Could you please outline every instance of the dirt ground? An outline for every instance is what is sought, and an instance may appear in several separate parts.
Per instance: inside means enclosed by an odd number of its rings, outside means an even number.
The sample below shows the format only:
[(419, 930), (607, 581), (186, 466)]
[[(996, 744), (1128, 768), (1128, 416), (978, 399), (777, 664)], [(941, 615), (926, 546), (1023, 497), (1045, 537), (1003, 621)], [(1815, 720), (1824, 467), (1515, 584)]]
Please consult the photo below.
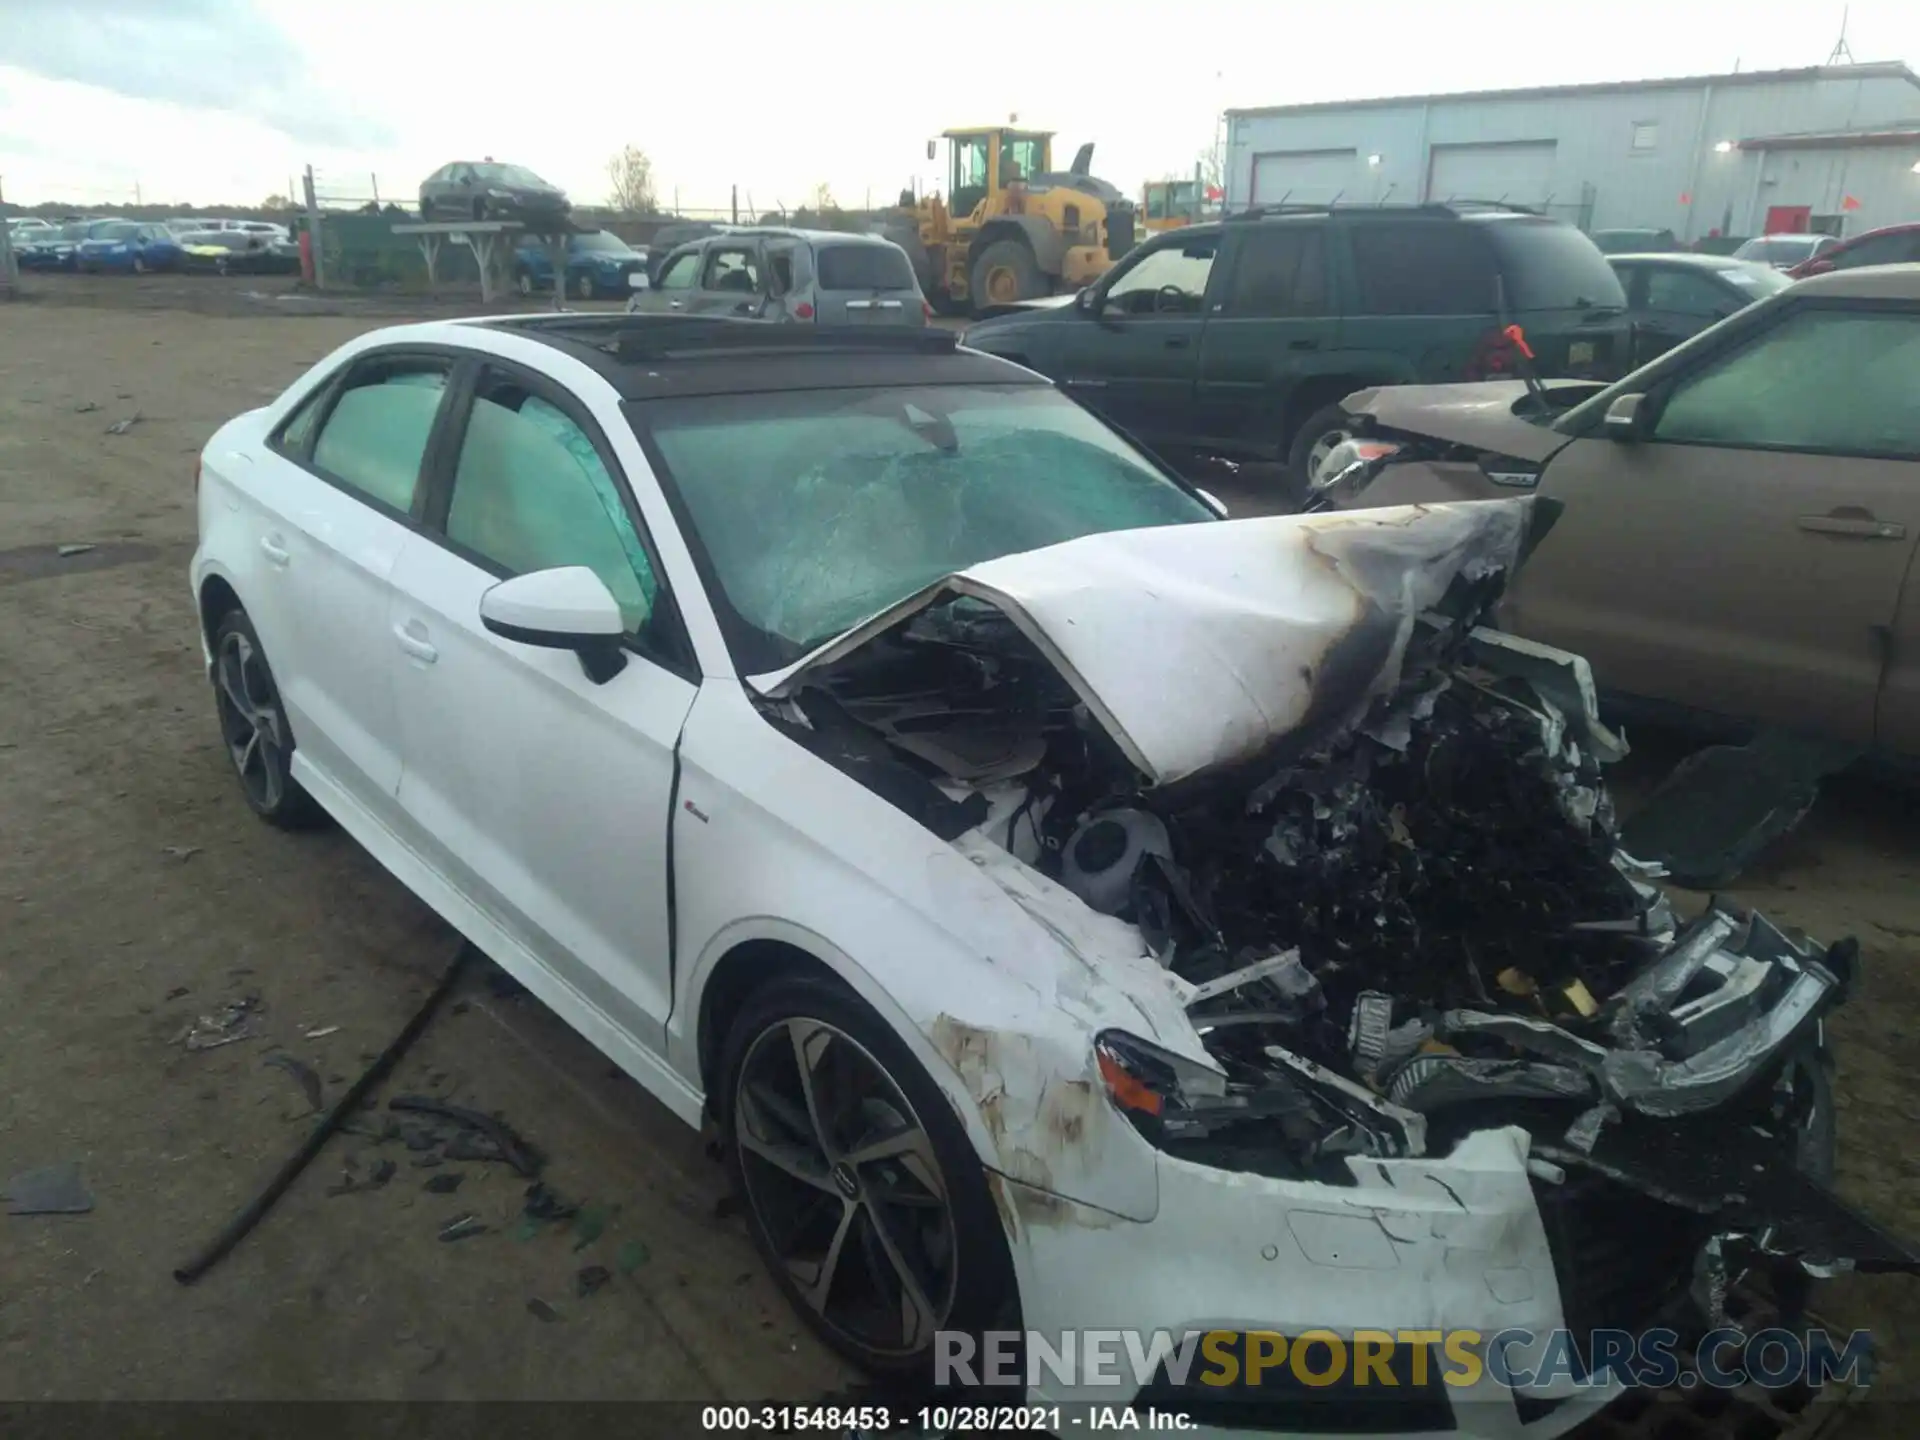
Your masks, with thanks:
[[(692, 1135), (529, 998), (500, 996), (474, 974), (384, 1091), (430, 1093), (504, 1116), (549, 1156), (552, 1188), (589, 1206), (587, 1223), (522, 1226), (522, 1183), (499, 1164), (418, 1168), (404, 1147), (341, 1136), (231, 1258), (190, 1289), (170, 1276), (293, 1151), (311, 1121), (298, 1084), (263, 1059), (280, 1051), (312, 1064), (331, 1099), (394, 1034), (430, 986), (453, 943), (438, 921), (337, 830), (290, 837), (254, 822), (239, 798), (217, 740), (184, 573), (193, 540), (193, 456), (220, 421), (269, 397), (340, 341), (418, 304), (288, 299), (285, 282), (28, 278), (25, 301), (0, 308), (0, 1175), (78, 1161), (97, 1204), (86, 1216), (0, 1218), (0, 1399), (805, 1399), (853, 1378), (803, 1332), (763, 1274), (740, 1222), (719, 1206), (723, 1177)], [(1832, 1025), (1840, 1053), (1841, 1190), (1894, 1228), (1920, 1234), (1916, 1016), (1920, 1017), (1920, 845), (1911, 796), (1848, 780), (1731, 897), (1827, 939), (1857, 934), (1867, 954), (1863, 990)], [(1911, 1391), (1920, 1290), (1909, 1280), (1847, 1276), (1822, 1291), (1816, 1305), (1832, 1322), (1876, 1331), (1885, 1395)], [(249, 995), (262, 1002), (258, 1038), (200, 1053), (174, 1042), (192, 1019)], [(384, 1187), (330, 1196), (349, 1163), (362, 1181), (383, 1157), (398, 1165)], [(1215, 486), (1238, 512), (1266, 508), (1245, 477)], [(1656, 744), (1621, 777), (1629, 793), (1674, 752)], [(438, 1230), (468, 1212), (490, 1227), (472, 1238), (442, 1243)], [(605, 1289), (580, 1298), (575, 1275), (591, 1264), (614, 1272)], [(1893, 1407), (1874, 1406), (1861, 1429), (1895, 1434)], [(465, 1179), (451, 1195), (424, 1191), (427, 1178), (458, 1171)]]

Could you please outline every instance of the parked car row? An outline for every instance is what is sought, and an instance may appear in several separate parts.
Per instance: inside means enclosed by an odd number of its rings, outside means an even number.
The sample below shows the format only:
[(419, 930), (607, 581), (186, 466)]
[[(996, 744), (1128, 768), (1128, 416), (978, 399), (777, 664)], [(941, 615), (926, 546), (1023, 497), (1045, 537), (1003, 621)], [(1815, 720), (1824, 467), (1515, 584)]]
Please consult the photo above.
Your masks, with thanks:
[(15, 237), (16, 255), (22, 270), (141, 274), (166, 271), (203, 271), (211, 273), (296, 273), (300, 268), (298, 246), (283, 229), (252, 221), (204, 231), (176, 231), (167, 224), (106, 219), (81, 221), (32, 229)]

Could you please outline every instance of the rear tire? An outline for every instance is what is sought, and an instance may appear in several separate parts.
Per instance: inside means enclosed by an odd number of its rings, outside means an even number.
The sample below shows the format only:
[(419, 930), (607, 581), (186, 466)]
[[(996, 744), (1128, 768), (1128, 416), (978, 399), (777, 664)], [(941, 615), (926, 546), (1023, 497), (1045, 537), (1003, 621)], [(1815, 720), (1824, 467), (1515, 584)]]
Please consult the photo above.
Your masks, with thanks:
[(1337, 401), (1313, 411), (1295, 432), (1287, 451), (1287, 489), (1290, 498), (1297, 502), (1305, 498), (1311, 486), (1314, 468), (1332, 447), (1355, 434), (1353, 420)]
[[(772, 1277), (802, 1318), (831, 1348), (872, 1373), (930, 1381), (936, 1330), (978, 1333), (1006, 1321), (1016, 1292), (1006, 1239), (981, 1163), (946, 1098), (884, 1019), (836, 981), (799, 977), (775, 981), (748, 998), (733, 1021), (722, 1052), (719, 1114), (734, 1188), (753, 1239)], [(885, 1156), (857, 1160), (879, 1140), (890, 1146)]]
[(594, 298), (595, 292), (594, 280), (588, 275), (582, 275), (579, 279), (575, 288), (578, 299), (589, 300)]
[(1008, 304), (1042, 297), (1050, 293), (1051, 286), (1029, 246), (1020, 240), (1004, 239), (987, 245), (976, 258), (969, 275), (969, 282), (973, 308), (977, 311), (986, 306)]
[(515, 280), (518, 291), (524, 297), (530, 297), (533, 293), (535, 288), (530, 271), (523, 267), (516, 270)]
[(291, 729), (261, 643), (244, 611), (235, 607), (220, 619), (212, 636), (214, 697), (223, 743), (250, 809), (268, 823), (284, 829), (309, 828), (325, 820), (325, 812), (291, 776), (290, 765), (295, 746)]

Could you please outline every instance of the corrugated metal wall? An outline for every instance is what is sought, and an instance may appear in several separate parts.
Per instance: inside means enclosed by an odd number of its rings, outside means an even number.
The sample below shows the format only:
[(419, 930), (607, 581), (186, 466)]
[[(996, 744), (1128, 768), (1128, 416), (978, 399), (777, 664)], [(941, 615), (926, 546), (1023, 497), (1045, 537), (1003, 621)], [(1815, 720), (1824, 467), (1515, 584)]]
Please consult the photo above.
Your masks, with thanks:
[[(1266, 154), (1354, 149), (1363, 159), (1362, 177), (1347, 200), (1409, 202), (1445, 197), (1428, 193), (1434, 147), (1551, 142), (1554, 150), (1547, 200), (1559, 214), (1591, 195), (1591, 228), (1668, 227), (1686, 239), (1719, 229), (1752, 234), (1769, 205), (1811, 204), (1817, 213), (1837, 213), (1841, 192), (1854, 195), (1861, 207), (1847, 215), (1846, 234), (1920, 216), (1920, 176), (1910, 172), (1920, 150), (1910, 146), (1868, 150), (1716, 153), (1716, 142), (1791, 133), (1920, 123), (1920, 89), (1895, 75), (1871, 75), (1512, 98), (1476, 97), (1230, 117), (1227, 189), (1229, 210), (1247, 204), (1256, 157)], [(1539, 188), (1530, 173), (1525, 188)]]

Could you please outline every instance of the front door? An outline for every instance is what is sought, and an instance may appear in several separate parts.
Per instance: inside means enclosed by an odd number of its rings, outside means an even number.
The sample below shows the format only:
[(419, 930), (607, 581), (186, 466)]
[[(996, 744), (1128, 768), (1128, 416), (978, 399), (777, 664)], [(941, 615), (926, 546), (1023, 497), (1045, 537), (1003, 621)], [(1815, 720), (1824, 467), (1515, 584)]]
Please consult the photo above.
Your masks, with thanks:
[(1627, 443), (1597, 436), (1576, 440), (1552, 459), (1540, 488), (1567, 507), (1523, 571), (1503, 616), (1509, 628), (1587, 656), (1602, 687), (1863, 743), (1873, 741), (1899, 597), (1920, 533), (1920, 383), (1920, 311), (1807, 303), (1781, 309), (1777, 320), (1731, 350), (1705, 356), (1664, 394), (1647, 397), (1659, 410), (1646, 440)]
[(670, 256), (661, 269), (659, 283), (647, 290), (632, 292), (627, 309), (632, 313), (653, 314), (682, 314), (693, 313), (689, 302), (694, 295), (699, 278), (703, 248), (696, 244), (685, 248)]
[(1063, 355), (1056, 372), (1068, 394), (1149, 444), (1182, 444), (1196, 441), (1195, 388), (1206, 310), (1220, 236), (1209, 233), (1183, 240), (1176, 234), (1143, 250), (1095, 294), (1092, 311), (1063, 324)]
[[(413, 845), (556, 975), (624, 1029), (658, 1051), (671, 998), (667, 844), (677, 740), (696, 691), (683, 640), (626, 486), (601, 432), (577, 401), (538, 377), (491, 365), (479, 374), (433, 486), (424, 532), (410, 540), (397, 564), (385, 642), (394, 659), (405, 765), (398, 796)], [(522, 645), (485, 630), (478, 615), (481, 596), (503, 577), (567, 565), (587, 565), (607, 583), (629, 623), (629, 663), (604, 685), (590, 681), (575, 653)]]
[(447, 389), (451, 362), (439, 356), (381, 352), (358, 359), (341, 381), (296, 417), (237, 485), (258, 509), (255, 547), (262, 560), (260, 595), (246, 598), (269, 654), (296, 742), (295, 771), (311, 766), (381, 816), (389, 818), (401, 774), (392, 668), (387, 656), (367, 652), (367, 638), (384, 634), (393, 567), (408, 537), (424, 457)]
[(724, 318), (765, 318), (768, 298), (765, 268), (758, 243), (713, 243), (708, 246), (697, 290), (692, 297), (691, 308), (701, 315)]

